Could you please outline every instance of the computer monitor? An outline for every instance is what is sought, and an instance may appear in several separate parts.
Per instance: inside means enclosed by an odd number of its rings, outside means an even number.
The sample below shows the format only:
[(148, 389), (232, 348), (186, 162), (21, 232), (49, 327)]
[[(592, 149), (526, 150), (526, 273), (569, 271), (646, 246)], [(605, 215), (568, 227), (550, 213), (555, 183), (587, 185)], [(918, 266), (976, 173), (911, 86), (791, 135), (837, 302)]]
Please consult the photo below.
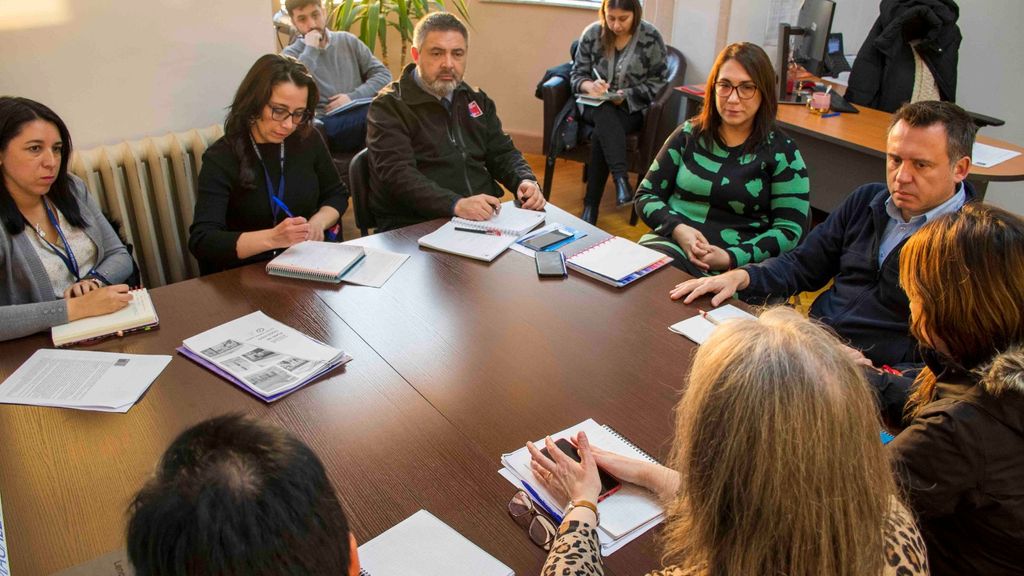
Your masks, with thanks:
[(779, 27), (778, 56), (777, 60), (780, 104), (792, 103), (801, 104), (807, 101), (797, 94), (790, 95), (787, 83), (787, 71), (790, 58), (791, 38), (801, 38), (792, 53), (792, 59), (813, 75), (820, 76), (826, 59), (829, 37), (836, 4), (834, 0), (804, 0), (799, 13), (797, 26), (794, 27), (787, 23), (781, 23)]

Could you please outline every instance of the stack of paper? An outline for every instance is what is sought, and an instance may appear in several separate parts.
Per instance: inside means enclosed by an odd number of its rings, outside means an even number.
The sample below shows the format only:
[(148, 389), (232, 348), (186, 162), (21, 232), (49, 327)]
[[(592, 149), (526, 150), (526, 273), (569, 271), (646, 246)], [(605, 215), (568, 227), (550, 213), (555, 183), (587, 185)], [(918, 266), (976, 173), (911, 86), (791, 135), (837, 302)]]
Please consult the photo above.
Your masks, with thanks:
[[(664, 520), (664, 510), (654, 494), (638, 486), (623, 482), (621, 489), (610, 495), (598, 504), (601, 521), (598, 532), (603, 556), (609, 555)], [(555, 511), (559, 516), (564, 512), (561, 504), (540, 482), (534, 475), (530, 465), (531, 457), (525, 446), (511, 453), (503, 454), (501, 475), (519, 488), (526, 484), (536, 493), (533, 497), (541, 508)], [(578, 431), (585, 432), (591, 444), (608, 451), (635, 459), (655, 460), (607, 426), (601, 426), (591, 418), (577, 425), (552, 435), (552, 439), (569, 438), (574, 439)], [(536, 446), (543, 447), (543, 439), (533, 442)]]
[(546, 212), (527, 210), (515, 207), (513, 202), (509, 201), (502, 204), (500, 212), (487, 221), (472, 221), (456, 217), (434, 232), (421, 237), (418, 241), (420, 246), (490, 262), (507, 249), (521, 236), (543, 222), (546, 216)]
[(446, 524), (425, 510), (420, 510), (405, 520), (359, 547), (358, 553), (362, 570), (361, 576), (397, 576), (402, 575), (433, 576), (513, 576), (512, 570)]
[(725, 305), (706, 313), (706, 315), (699, 314), (670, 326), (669, 330), (687, 337), (698, 344), (703, 344), (719, 324), (730, 319), (757, 319), (757, 317), (732, 305)]
[(169, 355), (143, 355), (82, 351), (41, 349), (36, 352), (0, 385), (0, 403), (58, 407), (107, 412), (126, 413), (148, 388), (171, 360)]
[(234, 384), (267, 402), (272, 402), (298, 389), (331, 370), (351, 360), (342, 350), (328, 346), (257, 311), (185, 340), (179, 352)]

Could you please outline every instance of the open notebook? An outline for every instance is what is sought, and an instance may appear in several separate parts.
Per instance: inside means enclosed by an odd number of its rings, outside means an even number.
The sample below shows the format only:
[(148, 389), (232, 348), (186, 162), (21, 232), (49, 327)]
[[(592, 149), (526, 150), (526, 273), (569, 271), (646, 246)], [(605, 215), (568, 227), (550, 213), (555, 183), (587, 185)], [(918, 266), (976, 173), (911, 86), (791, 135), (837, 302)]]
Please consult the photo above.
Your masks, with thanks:
[[(623, 483), (622, 488), (598, 503), (601, 520), (598, 534), (603, 555), (608, 555), (662, 521), (664, 517), (664, 510), (654, 494), (636, 485)], [(551, 435), (551, 439), (574, 438), (579, 430), (585, 432), (592, 445), (623, 456), (656, 462), (656, 460), (606, 425), (600, 425), (591, 418), (567, 429)], [(536, 491), (542, 501), (540, 507), (556, 510), (560, 515), (563, 511), (554, 495), (547, 491), (531, 470), (529, 452), (525, 446), (513, 452), (501, 456), (503, 466), (502, 475), (518, 486), (523, 481)], [(534, 441), (534, 445), (543, 446), (543, 440)]]
[(698, 344), (703, 344), (710, 336), (718, 324), (731, 319), (757, 319), (757, 317), (730, 304), (713, 309), (705, 314), (699, 314), (670, 326), (668, 330), (683, 335)]
[(160, 323), (147, 289), (142, 289), (131, 291), (133, 298), (124, 309), (105, 315), (85, 318), (53, 327), (51, 333), (54, 346), (63, 347), (125, 334), (137, 331), (151, 329)]
[(359, 547), (361, 576), (403, 576), (407, 575), (428, 576), (512, 576), (515, 572), (426, 510), (421, 510)]
[[(420, 246), (489, 262), (493, 260), (515, 242), (517, 238), (541, 224), (546, 216), (546, 212), (521, 209), (515, 207), (513, 202), (509, 201), (502, 204), (500, 212), (487, 221), (473, 221), (455, 217), (437, 230), (420, 238), (418, 242)], [(481, 233), (457, 229), (460, 228), (491, 233)]]

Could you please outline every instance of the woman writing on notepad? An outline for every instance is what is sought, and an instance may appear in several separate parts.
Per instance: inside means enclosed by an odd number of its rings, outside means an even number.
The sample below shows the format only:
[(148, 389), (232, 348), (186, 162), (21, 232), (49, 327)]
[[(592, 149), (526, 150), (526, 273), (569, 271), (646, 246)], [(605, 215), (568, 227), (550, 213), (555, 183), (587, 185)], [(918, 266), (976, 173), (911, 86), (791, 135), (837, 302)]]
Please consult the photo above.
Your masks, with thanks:
[(598, 466), (624, 482), (647, 488), (662, 498), (667, 510), (662, 537), (662, 576), (746, 575), (845, 576), (927, 574), (926, 551), (911, 515), (900, 501), (890, 465), (879, 436), (881, 424), (870, 389), (862, 373), (834, 336), (789, 308), (775, 308), (764, 313), (759, 320), (730, 320), (721, 325), (697, 351), (686, 388), (676, 410), (676, 431), (668, 467), (615, 455), (591, 446), (583, 433), (576, 438), (582, 463), (573, 461), (549, 444), (552, 461), (531, 445), (533, 472), (546, 487), (573, 505), (562, 523), (542, 573), (546, 576), (603, 574), (594, 505), (601, 487)]
[(626, 145), (627, 134), (642, 129), (645, 112), (667, 81), (666, 47), (657, 28), (642, 19), (642, 8), (639, 0), (603, 0), (598, 12), (599, 20), (586, 28), (581, 36), (575, 56), (570, 79), (574, 94), (607, 100), (596, 106), (582, 105), (583, 120), (595, 127), (591, 139), (591, 154), (587, 166), (587, 186), (582, 219), (592, 224), (596, 223), (599, 203), (610, 171), (616, 190), (616, 203), (620, 206), (633, 200), (633, 190), (628, 181)]
[(204, 153), (192, 226), (190, 230), (189, 248), (199, 262), (201, 273), (207, 274), (270, 258), (283, 249), (306, 240), (324, 240), (348, 206), (348, 192), (339, 177), (323, 139), (310, 124), (318, 99), (318, 88), (305, 67), (293, 58), (269, 54), (258, 59), (239, 86), (225, 123), (225, 134)]
[(806, 168), (796, 144), (774, 125), (778, 105), (772, 62), (758, 45), (738, 42), (726, 47), (718, 56), (708, 77), (705, 104), (700, 115), (683, 123), (667, 140), (638, 189), (635, 210), (653, 232), (642, 237), (639, 243), (673, 257), (673, 265), (696, 277), (774, 257), (795, 247), (807, 228), (809, 217), (809, 184)]
[(0, 96), (0, 261), (0, 340), (18, 338), (78, 319), (110, 313), (125, 307), (132, 297), (123, 283), (133, 271), (132, 259), (81, 180), (67, 172), (71, 151), (71, 139), (66, 125), (51, 109), (31, 99)]

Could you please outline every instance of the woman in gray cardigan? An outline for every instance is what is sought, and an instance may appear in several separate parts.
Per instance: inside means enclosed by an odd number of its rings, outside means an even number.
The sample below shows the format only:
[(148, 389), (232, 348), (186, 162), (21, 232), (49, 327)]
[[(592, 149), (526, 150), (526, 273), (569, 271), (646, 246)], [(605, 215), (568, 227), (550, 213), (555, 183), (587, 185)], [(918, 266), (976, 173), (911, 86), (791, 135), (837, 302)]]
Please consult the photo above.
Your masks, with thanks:
[(642, 11), (639, 0), (603, 0), (599, 13), (599, 20), (586, 28), (581, 36), (572, 68), (571, 82), (574, 93), (604, 100), (599, 106), (583, 105), (583, 119), (594, 126), (591, 142), (591, 154), (588, 165), (587, 186), (582, 219), (596, 224), (599, 203), (610, 171), (613, 177), (619, 207), (633, 200), (633, 190), (627, 178), (626, 134), (642, 129), (645, 112), (667, 81), (666, 48), (660, 34), (652, 24), (642, 20)]
[(77, 319), (110, 313), (125, 307), (132, 298), (127, 285), (121, 284), (133, 271), (131, 257), (80, 180), (66, 171), (71, 152), (70, 136), (64, 122), (48, 107), (28, 99), (0, 96), (0, 340), (7, 340), (32, 334)]

